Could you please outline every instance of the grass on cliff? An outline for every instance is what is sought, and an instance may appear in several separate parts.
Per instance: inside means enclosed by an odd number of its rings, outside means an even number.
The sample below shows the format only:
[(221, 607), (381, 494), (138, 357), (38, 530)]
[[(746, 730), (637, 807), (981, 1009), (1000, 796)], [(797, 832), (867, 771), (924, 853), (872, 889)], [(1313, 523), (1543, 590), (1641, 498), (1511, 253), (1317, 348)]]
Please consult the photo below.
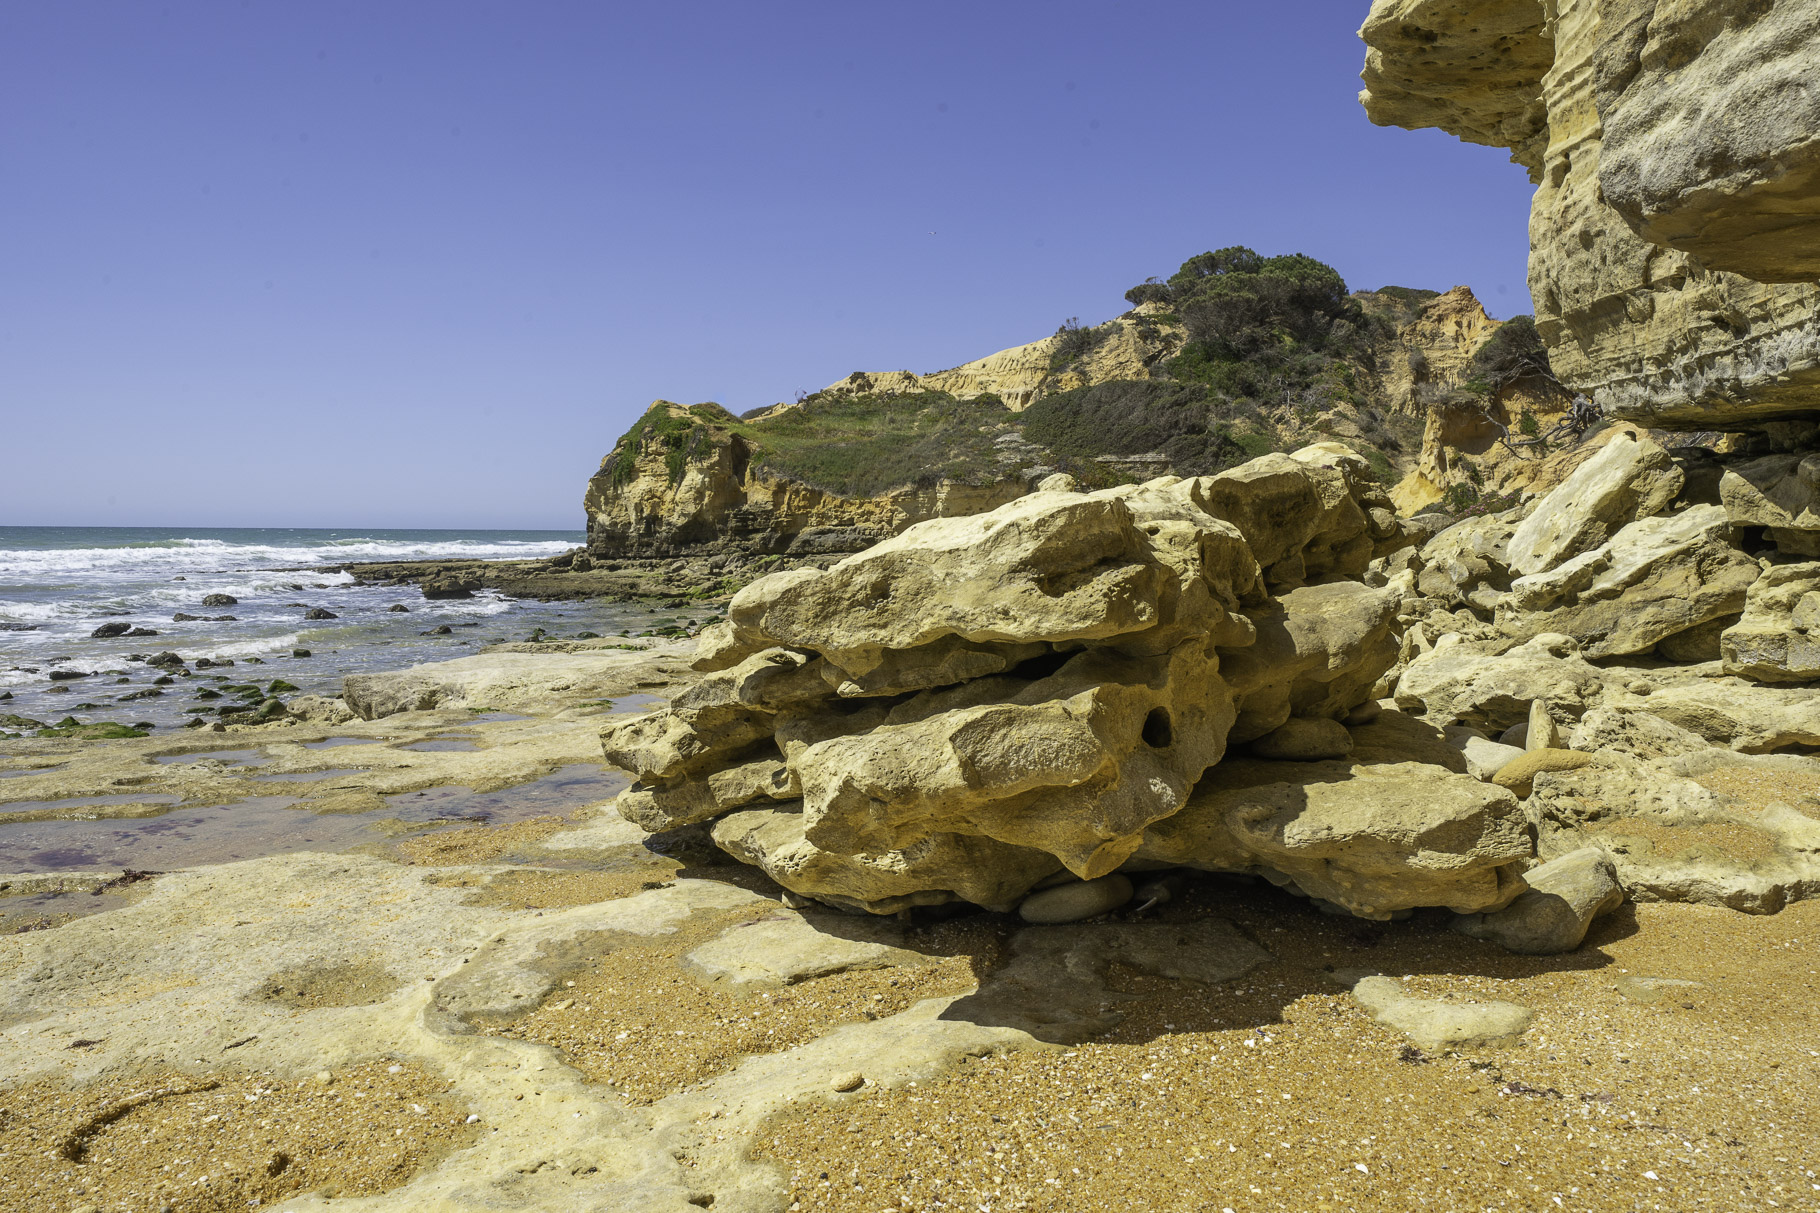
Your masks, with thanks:
[(806, 398), (800, 406), (759, 423), (734, 426), (759, 451), (754, 461), (762, 468), (843, 496), (868, 496), (909, 485), (929, 486), (941, 479), (969, 483), (990, 483), (1016, 464), (997, 460), (994, 439), (1014, 430), (1012, 414), (998, 397), (990, 394), (963, 401), (943, 391), (901, 395), (822, 393)]
[(743, 438), (752, 454), (752, 463), (761, 470), (845, 497), (872, 496), (905, 486), (930, 485), (942, 479), (967, 483), (989, 483), (1022, 466), (1016, 458), (1001, 460), (994, 440), (1017, 429), (1015, 417), (994, 394), (961, 401), (948, 393), (934, 391), (908, 394), (823, 392), (806, 397), (798, 406), (762, 420), (742, 420), (716, 405), (697, 405), (676, 416), (667, 405), (653, 406), (621, 441), (611, 469), (616, 486), (634, 477), (640, 450), (662, 449), (672, 482), (679, 480), (689, 459), (719, 431)]
[(1206, 385), (1165, 380), (1119, 380), (1088, 386), (1040, 399), (1022, 414), (1025, 438), (1058, 454), (1089, 460), (1100, 455), (1133, 455), (1158, 451), (1168, 456), (1177, 475), (1208, 475), (1278, 448), (1255, 410), (1220, 399)]

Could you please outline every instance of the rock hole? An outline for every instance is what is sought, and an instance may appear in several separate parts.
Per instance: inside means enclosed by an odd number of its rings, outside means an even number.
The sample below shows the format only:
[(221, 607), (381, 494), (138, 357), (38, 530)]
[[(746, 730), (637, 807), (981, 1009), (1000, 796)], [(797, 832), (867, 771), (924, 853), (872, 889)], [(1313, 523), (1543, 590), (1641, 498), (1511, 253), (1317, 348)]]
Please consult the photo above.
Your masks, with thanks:
[(1167, 749), (1173, 742), (1173, 730), (1171, 718), (1167, 709), (1159, 707), (1154, 709), (1147, 715), (1141, 731), (1142, 740), (1153, 749)]

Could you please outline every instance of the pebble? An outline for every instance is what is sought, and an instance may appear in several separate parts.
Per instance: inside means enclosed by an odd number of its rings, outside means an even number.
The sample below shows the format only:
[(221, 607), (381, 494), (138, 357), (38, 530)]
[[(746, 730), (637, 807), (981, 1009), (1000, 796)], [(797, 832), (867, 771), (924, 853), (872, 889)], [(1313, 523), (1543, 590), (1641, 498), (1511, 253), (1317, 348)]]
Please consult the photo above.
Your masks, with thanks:
[(314, 1079), (318, 1084), (326, 1086), (331, 1084), (334, 1080), (331, 1072), (327, 1070), (321, 1070), (314, 1075)]
[(844, 1093), (856, 1090), (863, 1086), (865, 1081), (863, 1074), (857, 1071), (852, 1071), (837, 1076), (830, 1084), (833, 1091)]
[(1094, 917), (1117, 908), (1131, 899), (1134, 890), (1130, 880), (1122, 874), (1113, 874), (1096, 880), (1068, 883), (1033, 894), (1023, 901), (1018, 912), (1023, 921), (1038, 924), (1058, 924), (1078, 921)]

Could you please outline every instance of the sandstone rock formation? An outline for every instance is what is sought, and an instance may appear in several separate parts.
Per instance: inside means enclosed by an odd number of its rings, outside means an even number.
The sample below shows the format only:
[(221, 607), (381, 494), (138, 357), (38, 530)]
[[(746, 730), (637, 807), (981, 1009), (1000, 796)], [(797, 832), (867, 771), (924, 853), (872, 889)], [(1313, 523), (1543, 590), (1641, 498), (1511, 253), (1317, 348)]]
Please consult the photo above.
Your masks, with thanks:
[(1800, 461), (1701, 464), (1628, 430), (1564, 455), (1557, 488), (1522, 506), (1434, 530), (1394, 519), (1360, 458), (1335, 443), (1257, 459), (1219, 475), (1079, 493), (1059, 482), (981, 515), (927, 521), (826, 569), (801, 568), (752, 582), (701, 640), (692, 665), (705, 676), (664, 710), (618, 724), (603, 735), (605, 755), (641, 780), (618, 799), (620, 815), (651, 832), (706, 824), (718, 846), (800, 895), (875, 915), (957, 899), (1008, 910), (1033, 892), (1086, 913), (1110, 912), (1131, 893), (1117, 873), (1178, 868), (1256, 875), (1342, 912), (1387, 919), (1427, 905), (1485, 917), (1485, 935), (1519, 947), (1570, 946), (1607, 898), (1572, 898), (1571, 924), (1540, 894), (1507, 919), (1539, 840), (1543, 857), (1676, 830), (1646, 862), (1613, 843), (1618, 883), (1628, 892), (1765, 909), (1820, 888), (1820, 866), (1793, 815), (1740, 818), (1672, 765), (1820, 747), (1820, 689), (1807, 635), (1820, 594), (1820, 564), (1789, 559), (1764, 522), (1810, 522)]
[(1820, 165), (1812, 79), (1820, 66), (1820, 22), (1807, 0), (1376, 0), (1360, 32), (1368, 47), (1362, 102), (1379, 125), (1443, 128), (1470, 142), (1506, 147), (1538, 185), (1532, 211), (1530, 287), (1556, 375), (1614, 415), (1661, 428), (1701, 431), (1758, 429), (1814, 419), (1820, 396), (1820, 286), (1813, 285), (1820, 235), (1813, 184)]
[(1376, 918), (1435, 903), (1467, 913), (1501, 905), (1522, 890), (1513, 867), (1530, 853), (1526, 827), (1514, 796), (1449, 769), (1417, 763), (1232, 762), (1229, 746), (1322, 759), (1351, 748), (1344, 720), (1398, 657), (1397, 588), (1359, 581), (1374, 555), (1405, 542), (1356, 455), (1333, 445), (1261, 458), (1222, 475), (1089, 492), (1037, 492), (981, 516), (926, 522), (828, 569), (781, 573), (752, 584), (733, 601), (728, 622), (705, 636), (695, 664), (708, 676), (666, 709), (605, 731), (604, 753), (642, 781), (620, 798), (621, 814), (648, 830), (712, 820), (715, 842), (798, 894), (877, 914), (957, 898), (1007, 909), (1046, 877), (1101, 878), (1130, 862), (1255, 873), (1351, 911)]

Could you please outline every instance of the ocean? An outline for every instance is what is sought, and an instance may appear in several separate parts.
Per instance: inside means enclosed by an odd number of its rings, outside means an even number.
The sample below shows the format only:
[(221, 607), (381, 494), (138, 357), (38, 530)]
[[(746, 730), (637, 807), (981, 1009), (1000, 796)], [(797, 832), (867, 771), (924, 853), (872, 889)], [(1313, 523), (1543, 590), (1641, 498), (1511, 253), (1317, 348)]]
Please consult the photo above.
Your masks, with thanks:
[[(551, 556), (582, 543), (582, 532), (388, 529), (0, 527), (0, 697), (0, 717), (15, 715), (54, 723), (65, 718), (178, 728), (197, 714), (188, 686), (152, 684), (161, 671), (133, 659), (172, 650), (186, 660), (234, 661), (231, 682), (265, 684), (280, 678), (306, 693), (337, 696), (345, 675), (464, 656), (491, 642), (526, 639), (539, 627), (556, 640), (588, 630), (603, 635), (634, 633), (684, 618), (637, 604), (597, 602), (540, 603), (481, 591), (469, 600), (425, 600), (415, 586), (358, 586), (351, 575), (295, 571), (301, 566), (377, 560), (520, 559)], [(114, 621), (156, 631), (157, 635), (93, 639), (95, 628)], [(230, 595), (236, 604), (207, 608), (201, 600), (212, 593)], [(314, 606), (334, 613), (334, 620), (306, 621), (303, 614)], [(52, 671), (78, 671), (88, 677), (53, 682)], [(175, 622), (179, 613), (233, 619)], [(427, 635), (446, 624), (450, 635)]]

